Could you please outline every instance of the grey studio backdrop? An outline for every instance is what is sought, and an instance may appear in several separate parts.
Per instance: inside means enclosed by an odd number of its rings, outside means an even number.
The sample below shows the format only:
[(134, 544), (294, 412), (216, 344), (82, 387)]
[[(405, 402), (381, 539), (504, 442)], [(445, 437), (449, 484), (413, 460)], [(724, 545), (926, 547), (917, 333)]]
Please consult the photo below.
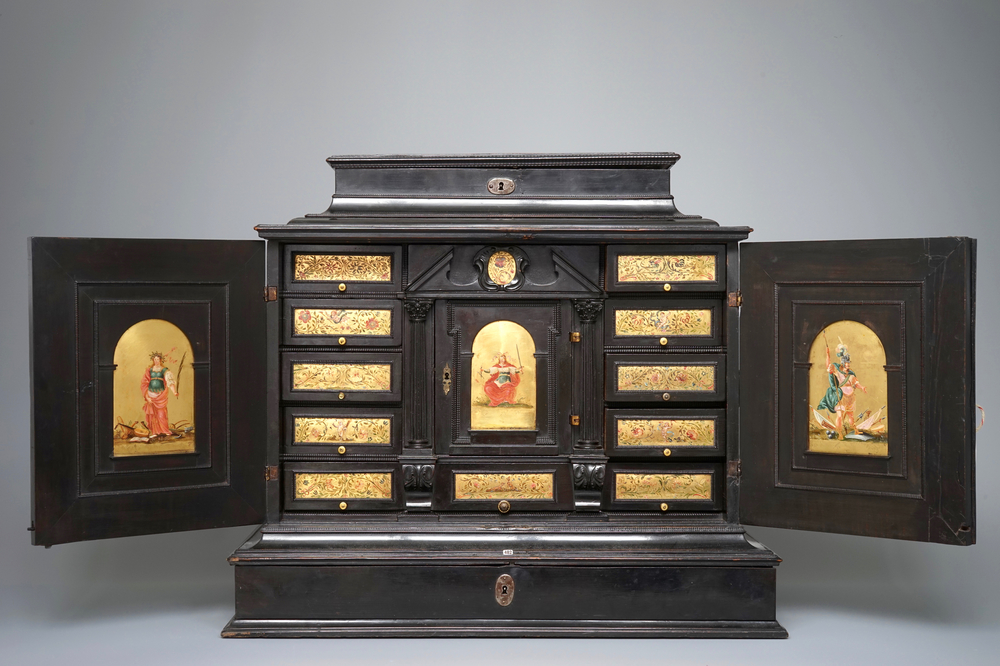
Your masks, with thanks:
[[(690, 663), (995, 663), (1000, 611), (998, 452), (1000, 355), (995, 340), (1000, 247), (995, 201), (1000, 185), (1000, 3), (994, 2), (393, 2), (70, 2), (0, 1), (0, 316), (2, 441), (0, 463), (0, 664), (361, 663)], [(679, 151), (673, 186), (680, 210), (755, 229), (753, 241), (966, 235), (979, 238), (977, 399), (994, 419), (980, 432), (978, 461), (979, 545), (964, 548), (756, 528), (749, 531), (786, 559), (778, 571), (779, 619), (791, 632), (789, 641), (480, 640), (222, 641), (217, 634), (232, 612), (232, 575), (225, 558), (251, 530), (244, 528), (134, 538), (37, 549), (29, 546), (28, 235), (164, 238), (254, 239), (253, 226), (325, 209), (333, 182), (326, 155), (358, 153)], [(152, 266), (171, 257), (134, 257)]]

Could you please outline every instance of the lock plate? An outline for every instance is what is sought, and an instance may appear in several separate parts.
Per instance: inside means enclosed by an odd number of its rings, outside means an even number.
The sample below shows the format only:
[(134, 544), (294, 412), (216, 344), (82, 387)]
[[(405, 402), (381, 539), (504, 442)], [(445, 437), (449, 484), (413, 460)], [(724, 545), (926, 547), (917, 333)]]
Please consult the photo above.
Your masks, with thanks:
[(487, 184), (487, 188), (490, 193), (496, 195), (507, 195), (513, 193), (516, 187), (515, 183), (512, 179), (503, 177), (496, 177), (489, 180)]
[(514, 579), (508, 574), (503, 574), (497, 578), (495, 586), (495, 597), (498, 604), (502, 606), (508, 606), (512, 603), (514, 596)]

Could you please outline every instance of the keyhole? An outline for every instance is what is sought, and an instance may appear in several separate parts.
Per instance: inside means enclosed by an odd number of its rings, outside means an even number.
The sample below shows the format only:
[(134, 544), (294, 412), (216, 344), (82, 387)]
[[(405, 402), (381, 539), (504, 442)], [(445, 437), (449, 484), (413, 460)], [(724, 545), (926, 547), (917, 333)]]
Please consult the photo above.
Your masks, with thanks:
[(498, 184), (498, 190), (502, 191), (504, 188), (504, 184), (501, 180)]
[(503, 585), (502, 588), (502, 594), (504, 595), (508, 594), (508, 589), (507, 585)]

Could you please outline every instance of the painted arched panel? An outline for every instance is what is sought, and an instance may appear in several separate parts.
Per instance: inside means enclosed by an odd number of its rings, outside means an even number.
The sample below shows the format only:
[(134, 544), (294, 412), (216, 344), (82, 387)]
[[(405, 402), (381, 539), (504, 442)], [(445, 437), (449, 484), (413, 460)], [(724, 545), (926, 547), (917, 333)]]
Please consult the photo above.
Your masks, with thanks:
[(489, 323), (481, 329), (474, 339), (472, 348), (473, 354), (471, 369), (471, 430), (536, 430), (537, 392), (536, 381), (535, 344), (529, 332), (517, 323), (505, 319)]

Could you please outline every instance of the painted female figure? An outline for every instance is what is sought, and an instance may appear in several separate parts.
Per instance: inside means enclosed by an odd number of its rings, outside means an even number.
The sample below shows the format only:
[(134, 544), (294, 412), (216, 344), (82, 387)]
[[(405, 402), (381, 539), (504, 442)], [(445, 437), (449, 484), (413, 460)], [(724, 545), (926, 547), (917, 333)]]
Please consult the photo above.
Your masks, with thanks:
[(829, 345), (826, 349), (826, 363), (830, 386), (816, 409), (820, 410), (825, 409), (836, 414), (836, 430), (842, 434), (846, 434), (846, 429), (853, 429), (855, 421), (856, 388), (867, 393), (867, 389), (858, 381), (855, 373), (850, 369), (850, 356), (846, 346), (842, 342), (837, 347), (836, 355), (840, 359), (840, 363), (832, 362)]
[(150, 437), (172, 435), (167, 413), (167, 388), (178, 398), (175, 376), (163, 363), (162, 353), (156, 352), (150, 354), (151, 365), (147, 367), (141, 383), (141, 392), (144, 397), (143, 410), (146, 416), (146, 424), (150, 432)]
[(496, 407), (503, 403), (515, 404), (516, 398), (516, 388), (520, 382), (520, 374), (523, 368), (510, 363), (505, 352), (501, 352), (498, 356), (495, 364), (488, 369), (481, 367), (480, 372), (490, 373), (490, 378), (485, 382), (484, 390), (490, 401), (490, 407)]

